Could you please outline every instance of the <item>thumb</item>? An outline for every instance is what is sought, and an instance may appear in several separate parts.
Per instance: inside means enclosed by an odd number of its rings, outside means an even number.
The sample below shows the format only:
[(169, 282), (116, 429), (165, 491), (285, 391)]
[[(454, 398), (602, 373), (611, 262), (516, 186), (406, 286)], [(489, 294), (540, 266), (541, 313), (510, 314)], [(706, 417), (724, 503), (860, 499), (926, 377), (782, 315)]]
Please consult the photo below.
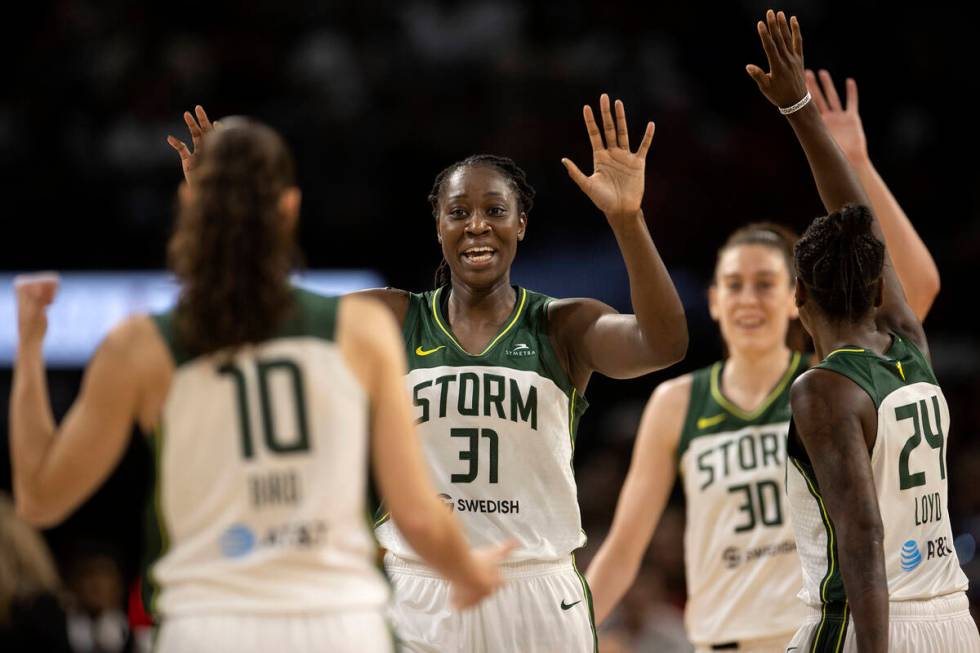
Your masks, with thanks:
[(746, 71), (758, 85), (762, 88), (766, 79), (766, 73), (759, 67), (753, 64), (748, 64), (746, 67)]
[(562, 158), (561, 161), (565, 167), (573, 181), (584, 191), (588, 183), (588, 177), (584, 175), (574, 162), (567, 158)]

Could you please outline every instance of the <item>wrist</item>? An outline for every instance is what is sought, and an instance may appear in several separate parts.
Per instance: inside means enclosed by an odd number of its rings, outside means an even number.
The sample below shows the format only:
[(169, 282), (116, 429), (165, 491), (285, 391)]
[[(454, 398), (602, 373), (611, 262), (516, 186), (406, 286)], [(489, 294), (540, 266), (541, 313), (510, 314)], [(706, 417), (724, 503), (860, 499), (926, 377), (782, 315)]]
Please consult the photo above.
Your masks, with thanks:
[(615, 212), (605, 213), (607, 219), (612, 226), (638, 224), (644, 222), (644, 215), (641, 207), (640, 209)]
[(16, 357), (18, 360), (27, 358), (40, 357), (43, 351), (43, 337), (37, 338), (19, 339), (16, 351)]
[(847, 153), (847, 157), (850, 164), (856, 169), (863, 169), (872, 170), (873, 166), (866, 151), (859, 153)]

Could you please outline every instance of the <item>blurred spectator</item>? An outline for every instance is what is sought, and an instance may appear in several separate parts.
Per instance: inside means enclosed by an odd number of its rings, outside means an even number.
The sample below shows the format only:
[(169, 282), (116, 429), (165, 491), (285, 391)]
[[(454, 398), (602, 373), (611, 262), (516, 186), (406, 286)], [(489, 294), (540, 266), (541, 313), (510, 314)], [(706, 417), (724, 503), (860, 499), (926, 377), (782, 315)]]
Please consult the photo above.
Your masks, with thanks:
[(68, 633), (73, 653), (120, 653), (130, 648), (128, 620), (124, 608), (126, 604), (125, 586), (119, 566), (107, 548), (97, 543), (83, 542), (77, 545), (66, 565), (66, 584), (72, 597), (68, 610)]
[(7, 653), (33, 652), (68, 653), (69, 647), (65, 617), (59, 597), (60, 583), (54, 564), (43, 539), (35, 530), (17, 517), (10, 499), (0, 492), (0, 651)]

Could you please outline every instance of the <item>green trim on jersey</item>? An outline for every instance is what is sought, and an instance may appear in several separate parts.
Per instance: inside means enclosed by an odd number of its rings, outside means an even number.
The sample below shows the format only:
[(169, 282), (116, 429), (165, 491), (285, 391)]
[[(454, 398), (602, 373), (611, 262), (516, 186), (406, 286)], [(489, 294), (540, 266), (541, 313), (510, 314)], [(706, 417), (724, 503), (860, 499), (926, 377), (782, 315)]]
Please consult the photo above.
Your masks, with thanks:
[(836, 530), (827, 510), (821, 494), (818, 488), (814, 471), (811, 466), (792, 457), (787, 457), (803, 478), (809, 492), (816, 502), (819, 509), (827, 540), (827, 569), (819, 586), (821, 603), (821, 618), (808, 653), (840, 653), (843, 649), (849, 614), (849, 608), (839, 561)]
[(893, 342), (883, 356), (865, 349), (848, 346), (831, 352), (815, 368), (824, 369), (838, 373), (848, 378), (864, 390), (870, 396), (877, 410), (886, 397), (894, 391), (906, 385), (921, 382), (939, 385), (929, 362), (918, 348), (910, 341), (896, 334), (892, 334)]
[(782, 376), (758, 407), (751, 411), (746, 411), (733, 404), (721, 391), (720, 381), (725, 361), (719, 361), (710, 366), (694, 371), (689, 402), (676, 455), (678, 462), (696, 437), (733, 431), (747, 426), (786, 422), (790, 419), (789, 398), (789, 388), (794, 380), (809, 368), (810, 355), (792, 351), (789, 362)]
[[(813, 368), (829, 370), (845, 376), (869, 395), (877, 410), (888, 395), (908, 384), (922, 382), (939, 385), (928, 361), (914, 344), (896, 334), (892, 334), (893, 342), (883, 356), (867, 349), (848, 345), (831, 352)], [(836, 531), (824, 504), (810, 459), (795, 433), (795, 425), (791, 422), (787, 443), (787, 457), (804, 478), (809, 492), (816, 500), (827, 535), (827, 570), (820, 585), (821, 619), (809, 653), (838, 652), (842, 650), (847, 628), (849, 608), (839, 565)]]
[(584, 412), (587, 401), (575, 389), (552, 346), (548, 323), (548, 307), (554, 298), (519, 287), (515, 287), (516, 297), (515, 307), (502, 329), (479, 354), (471, 354), (461, 347), (453, 334), (444, 315), (440, 301), (445, 286), (435, 290), (409, 295), (409, 305), (403, 324), (403, 331), (410, 370), (446, 366), (454, 367), (471, 366), (497, 366), (535, 372), (551, 380), (570, 398), (575, 392), (576, 414)]
[[(339, 297), (322, 296), (303, 289), (294, 287), (292, 291), (294, 303), (294, 309), (284, 323), (270, 336), (269, 340), (294, 337), (316, 337), (332, 343), (335, 339), (336, 323), (339, 301)], [(198, 357), (189, 354), (178, 344), (174, 324), (175, 308), (165, 312), (151, 315), (175, 362), (178, 367), (191, 361)]]
[(164, 521), (161, 503), (162, 455), (164, 431), (163, 426), (158, 426), (150, 436), (152, 443), (152, 451), (154, 459), (152, 487), (144, 512), (145, 541), (141, 568), (141, 597), (145, 611), (150, 615), (157, 619), (156, 601), (160, 588), (151, 575), (151, 568), (169, 549), (169, 538)]
[(572, 556), (573, 568), (582, 586), (587, 602), (589, 613), (589, 620), (593, 638), (593, 653), (599, 653), (598, 642), (597, 629), (595, 621), (594, 606), (592, 592), (587, 580), (582, 573), (578, 570), (574, 554)]
[(431, 294), (431, 302), (432, 317), (439, 328), (459, 350), (462, 354), (481, 357), (487, 354), (514, 326), (520, 318), (527, 300), (527, 290), (522, 288), (517, 288), (517, 301), (506, 326), (489, 343), (480, 354), (469, 354), (458, 342), (443, 322), (448, 324), (448, 320), (444, 318), (440, 319), (441, 307), (439, 296), (444, 287), (440, 287)]

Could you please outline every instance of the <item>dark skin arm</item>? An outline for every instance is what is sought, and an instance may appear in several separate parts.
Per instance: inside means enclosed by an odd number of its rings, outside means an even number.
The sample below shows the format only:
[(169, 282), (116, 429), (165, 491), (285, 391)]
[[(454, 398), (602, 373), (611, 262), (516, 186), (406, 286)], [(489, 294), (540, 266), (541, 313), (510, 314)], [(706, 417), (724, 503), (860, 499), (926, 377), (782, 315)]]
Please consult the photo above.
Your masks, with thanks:
[(583, 113), (593, 151), (594, 173), (588, 177), (569, 159), (562, 160), (572, 179), (604, 214), (615, 236), (627, 268), (634, 314), (621, 314), (604, 303), (591, 299), (567, 299), (554, 302), (549, 311), (552, 339), (576, 387), (584, 389), (593, 370), (614, 378), (631, 378), (666, 367), (681, 360), (686, 353), (688, 338), (684, 309), (669, 274), (649, 233), (641, 207), (645, 182), (645, 158), (653, 138), (654, 126), (649, 122), (637, 152), (631, 152), (623, 102), (616, 100), (614, 121), (608, 96), (604, 94), (600, 100), (603, 130), (597, 125), (591, 107), (585, 105)]
[(877, 433), (877, 413), (869, 396), (846, 377), (827, 370), (815, 369), (806, 373), (795, 382), (791, 390), (791, 404), (796, 432), (813, 466), (824, 504), (835, 527), (840, 568), (855, 628), (855, 634), (859, 653), (885, 653), (888, 649), (888, 592), (883, 547), (883, 530), (869, 455)]
[[(624, 105), (617, 100), (615, 124), (608, 96), (603, 95), (600, 101), (606, 146), (590, 107), (583, 108), (594, 156), (594, 173), (587, 177), (569, 159), (562, 159), (571, 177), (605, 214), (619, 243), (629, 274), (634, 315), (623, 315), (604, 303), (591, 299), (571, 299), (555, 302), (550, 309), (551, 338), (575, 385), (583, 392), (593, 369), (615, 378), (631, 378), (666, 367), (682, 359), (686, 351), (688, 336), (683, 306), (649, 233), (640, 207), (644, 186), (645, 158), (653, 136), (653, 123), (649, 123), (636, 153), (630, 152)], [(171, 135), (167, 141), (179, 154), (187, 183), (192, 185), (197, 151), (202, 139), (218, 125), (210, 121), (203, 107), (197, 106), (194, 114), (185, 111), (184, 119), (192, 138), (193, 149)], [(399, 325), (403, 325), (409, 303), (409, 292), (391, 288), (363, 290), (352, 294), (378, 300), (392, 311)]]
[[(871, 202), (845, 156), (828, 130), (815, 103), (811, 101), (803, 108), (787, 117), (806, 155), (819, 193), (826, 210), (832, 213), (847, 204), (860, 204), (871, 208)], [(805, 96), (807, 89), (803, 60), (802, 39), (798, 21), (794, 17), (788, 21), (782, 12), (776, 14), (770, 10), (764, 22), (760, 21), (757, 27), (770, 67), (769, 73), (754, 65), (748, 65), (747, 70), (767, 98), (777, 107), (789, 107)], [(876, 321), (880, 330), (897, 332), (909, 338), (917, 347), (928, 355), (927, 343), (921, 324), (908, 302), (890, 257), (886, 248), (883, 276), (882, 301), (876, 312)], [(872, 227), (875, 235), (883, 244), (886, 239), (876, 218)]]

